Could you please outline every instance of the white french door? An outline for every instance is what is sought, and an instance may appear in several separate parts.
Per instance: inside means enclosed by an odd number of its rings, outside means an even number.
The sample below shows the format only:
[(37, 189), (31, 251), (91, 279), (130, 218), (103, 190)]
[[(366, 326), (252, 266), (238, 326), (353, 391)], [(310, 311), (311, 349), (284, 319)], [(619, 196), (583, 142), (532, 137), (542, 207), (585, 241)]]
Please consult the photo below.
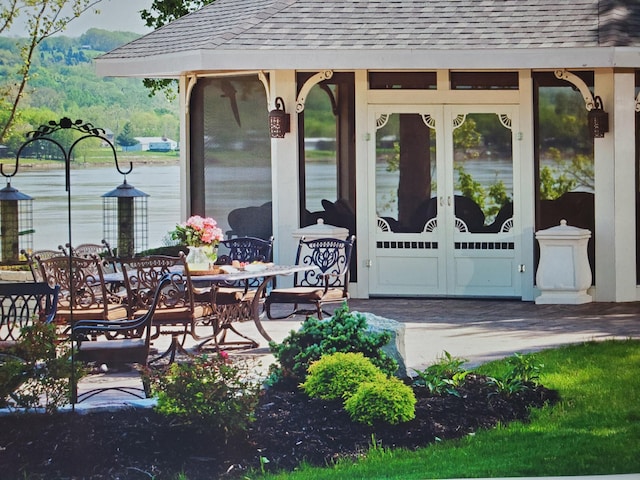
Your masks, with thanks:
[(370, 131), (375, 133), (370, 144), (370, 158), (376, 160), (368, 179), (371, 191), (369, 216), (375, 220), (370, 237), (370, 261), (369, 294), (380, 295), (469, 296), (516, 297), (521, 295), (518, 267), (521, 255), (514, 206), (519, 201), (516, 180), (519, 176), (514, 137), (517, 106), (414, 106), (378, 105), (370, 107)]

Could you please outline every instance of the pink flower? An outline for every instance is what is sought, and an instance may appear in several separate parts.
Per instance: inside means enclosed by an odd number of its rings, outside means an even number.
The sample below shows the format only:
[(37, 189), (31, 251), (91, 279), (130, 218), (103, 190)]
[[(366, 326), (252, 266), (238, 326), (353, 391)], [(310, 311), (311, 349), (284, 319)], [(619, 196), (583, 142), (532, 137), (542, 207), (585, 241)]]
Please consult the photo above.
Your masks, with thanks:
[(195, 246), (211, 245), (216, 246), (224, 237), (222, 230), (217, 226), (217, 222), (211, 217), (204, 218), (198, 215), (194, 215), (189, 218), (187, 222), (179, 224), (174, 231), (170, 232), (172, 238), (181, 241), (184, 245)]

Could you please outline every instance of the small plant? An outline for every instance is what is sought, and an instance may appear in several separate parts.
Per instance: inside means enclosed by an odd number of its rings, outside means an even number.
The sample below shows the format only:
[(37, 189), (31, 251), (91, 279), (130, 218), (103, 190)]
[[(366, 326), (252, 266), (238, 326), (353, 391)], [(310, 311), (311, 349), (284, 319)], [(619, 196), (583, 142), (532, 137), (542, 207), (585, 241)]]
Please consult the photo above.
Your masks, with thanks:
[(444, 355), (440, 358), (438, 362), (421, 371), (416, 371), (416, 379), (413, 381), (415, 386), (427, 388), (430, 393), (439, 395), (446, 394), (460, 396), (457, 388), (463, 383), (469, 371), (462, 369), (462, 365), (466, 364), (466, 360), (452, 356), (449, 352), (444, 351)]
[(376, 334), (367, 331), (367, 323), (364, 315), (350, 312), (345, 302), (341, 307), (336, 310), (331, 318), (322, 321), (312, 317), (307, 318), (297, 332), (292, 331), (280, 344), (273, 342), (269, 343), (271, 351), (280, 365), (271, 365), (271, 383), (277, 383), (283, 381), (291, 381), (297, 384), (305, 380), (309, 366), (312, 362), (318, 360), (324, 355), (339, 352), (360, 352), (387, 375), (393, 375), (398, 367), (397, 362), (382, 351), (382, 347), (390, 341), (391, 335), (386, 332)]
[(362, 353), (344, 352), (338, 352), (330, 355), (325, 355), (319, 360), (312, 363), (309, 368), (306, 380), (300, 387), (310, 396), (327, 400), (331, 400), (350, 397), (363, 382), (380, 382), (386, 380), (386, 375), (367, 358)]
[(518, 393), (525, 391), (529, 388), (526, 383), (517, 378), (510, 377), (502, 378), (489, 377), (487, 384), (494, 388), (494, 391), (490, 392), (490, 395), (502, 394), (508, 397), (510, 397)]
[[(31, 325), (23, 328), (17, 344), (9, 350), (9, 355), (4, 355), (0, 364), (0, 406), (30, 409), (41, 407), (48, 413), (53, 412), (70, 401), (70, 380), (72, 371), (71, 356), (71, 349), (57, 341), (56, 325), (39, 322), (35, 322)], [(76, 381), (83, 375), (83, 368), (77, 364), (75, 374)]]
[(248, 364), (232, 363), (225, 351), (210, 357), (205, 355), (195, 358), (190, 363), (172, 363), (166, 371), (146, 371), (152, 391), (158, 398), (156, 410), (167, 416), (176, 416), (186, 423), (199, 426), (203, 429), (217, 429), (226, 440), (246, 430), (254, 417), (254, 410), (258, 400), (259, 386), (256, 382), (250, 380)]
[(544, 365), (538, 362), (534, 355), (524, 355), (516, 353), (507, 359), (507, 364), (510, 368), (504, 376), (500, 377), (489, 377), (488, 384), (494, 388), (496, 393), (500, 393), (509, 396), (534, 388), (539, 384), (539, 380), (540, 374)]
[(415, 418), (415, 408), (416, 400), (413, 390), (395, 377), (389, 377), (383, 381), (362, 383), (354, 394), (345, 401), (344, 408), (349, 414), (352, 420), (372, 426), (376, 422), (385, 422), (391, 424), (396, 424), (408, 421)]
[(523, 382), (535, 385), (539, 385), (540, 374), (545, 365), (538, 362), (534, 355), (523, 355), (515, 352), (507, 361), (512, 368), (512, 369), (508, 376), (519, 379)]

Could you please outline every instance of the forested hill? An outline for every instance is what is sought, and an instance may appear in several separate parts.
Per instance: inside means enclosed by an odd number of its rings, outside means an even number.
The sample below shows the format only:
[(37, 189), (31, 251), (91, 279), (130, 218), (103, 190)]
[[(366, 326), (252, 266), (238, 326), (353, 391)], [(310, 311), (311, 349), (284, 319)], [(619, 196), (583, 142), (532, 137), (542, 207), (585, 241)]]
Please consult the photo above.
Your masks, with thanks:
[[(113, 131), (116, 135), (121, 132), (125, 124), (130, 123), (132, 136), (166, 136), (176, 140), (179, 135), (178, 100), (169, 101), (161, 94), (151, 98), (141, 79), (100, 77), (95, 74), (93, 58), (140, 37), (137, 33), (91, 29), (79, 37), (55, 36), (43, 41), (33, 59), (30, 79), (24, 99), (20, 104), (20, 115), (12, 136), (3, 142), (11, 148), (15, 142), (24, 141), (23, 132), (54, 119), (65, 116), (90, 122), (96, 126)], [(17, 72), (21, 65), (20, 44), (26, 40), (12, 37), (0, 37), (0, 91), (18, 81)]]

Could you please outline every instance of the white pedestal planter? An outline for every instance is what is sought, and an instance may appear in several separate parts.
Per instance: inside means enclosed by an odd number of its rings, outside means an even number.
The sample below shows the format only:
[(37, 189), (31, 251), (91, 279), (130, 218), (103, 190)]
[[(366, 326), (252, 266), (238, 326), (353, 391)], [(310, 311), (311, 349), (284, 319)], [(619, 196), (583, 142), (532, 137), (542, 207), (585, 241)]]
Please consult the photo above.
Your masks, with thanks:
[(587, 294), (587, 289), (591, 286), (592, 278), (587, 252), (587, 245), (591, 234), (589, 230), (568, 226), (565, 219), (558, 226), (536, 232), (536, 237), (540, 247), (540, 259), (536, 276), (536, 284), (542, 294), (535, 299), (535, 304), (579, 304), (591, 302), (593, 298)]
[(298, 240), (303, 236), (306, 241), (321, 238), (335, 238), (343, 240), (347, 239), (349, 235), (349, 230), (346, 228), (325, 224), (323, 219), (318, 219), (316, 224), (311, 225), (295, 230), (292, 234), (295, 239)]

